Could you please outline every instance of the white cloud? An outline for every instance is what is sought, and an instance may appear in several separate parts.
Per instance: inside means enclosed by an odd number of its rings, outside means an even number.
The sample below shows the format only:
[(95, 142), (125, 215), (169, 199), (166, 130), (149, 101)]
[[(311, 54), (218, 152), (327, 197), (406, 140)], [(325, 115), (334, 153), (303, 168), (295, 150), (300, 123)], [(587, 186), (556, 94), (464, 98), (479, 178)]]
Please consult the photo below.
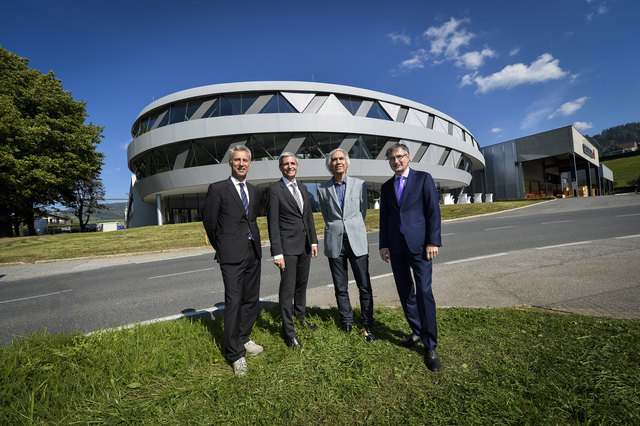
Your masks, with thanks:
[(395, 45), (399, 43), (407, 45), (407, 46), (411, 44), (411, 37), (407, 36), (404, 34), (391, 33), (387, 35), (392, 41)]
[[(457, 67), (475, 70), (484, 65), (486, 59), (496, 57), (497, 53), (493, 50), (487, 47), (480, 51), (475, 50), (471, 51), (464, 51), (464, 48), (469, 45), (470, 41), (476, 36), (465, 28), (462, 28), (462, 25), (471, 21), (467, 18), (458, 20), (459, 19), (453, 18), (438, 27), (434, 26), (427, 29), (423, 34), (429, 42), (430, 46), (429, 50), (421, 49), (412, 53), (412, 57), (404, 61), (400, 64), (400, 68), (408, 69), (423, 68), (428, 58), (435, 64), (440, 64), (447, 61), (454, 63)], [(401, 35), (395, 34), (388, 35), (394, 40), (402, 41)]]
[(120, 147), (121, 149), (126, 151), (127, 150), (130, 143), (131, 142), (128, 142), (120, 144)]
[(425, 60), (428, 58), (428, 55), (424, 49), (419, 49), (413, 53), (413, 57), (402, 62), (400, 65), (401, 68), (405, 68), (410, 70), (417, 68), (423, 68)]
[(562, 78), (566, 76), (567, 72), (561, 69), (558, 64), (559, 60), (554, 58), (549, 53), (545, 53), (529, 65), (519, 63), (506, 66), (500, 71), (488, 76), (484, 77), (475, 73), (463, 76), (460, 87), (473, 84), (477, 85), (477, 92), (485, 94), (494, 90), (503, 88), (508, 89), (521, 85), (538, 83)]
[(528, 130), (534, 128), (548, 115), (552, 108), (543, 108), (538, 110), (528, 113), (525, 118), (521, 124), (520, 129), (523, 130)]
[(444, 54), (448, 52), (450, 54), (457, 51), (462, 46), (468, 44), (469, 40), (475, 36), (464, 29), (457, 31), (457, 29), (461, 24), (470, 22), (469, 19), (456, 20), (453, 16), (451, 19), (439, 27), (430, 27), (423, 34), (430, 40), (431, 48), (431, 53), (438, 55)]
[(500, 128), (494, 127), (496, 128), (492, 128), (491, 131), (493, 133), (497, 133), (495, 134), (502, 132), (502, 129)]
[(509, 56), (514, 56), (518, 54), (520, 50), (520, 49), (521, 48), (517, 47), (512, 49), (509, 51)]
[(578, 110), (581, 109), (584, 104), (589, 98), (585, 96), (580, 98), (573, 101), (567, 102), (561, 105), (558, 109), (548, 116), (548, 119), (552, 119), (559, 115), (568, 116), (572, 114)]
[(484, 48), (481, 52), (476, 51), (468, 52), (460, 56), (456, 61), (456, 65), (469, 69), (474, 70), (479, 68), (484, 64), (485, 58), (492, 58), (497, 56), (496, 52), (488, 48)]
[(591, 22), (597, 17), (608, 13), (609, 9), (607, 5), (607, 0), (601, 2), (591, 1), (587, 1), (587, 3), (593, 5), (590, 11), (586, 14), (586, 18), (587, 22)]
[(590, 122), (577, 121), (573, 123), (573, 126), (577, 129), (581, 131), (587, 130), (593, 128), (593, 124)]

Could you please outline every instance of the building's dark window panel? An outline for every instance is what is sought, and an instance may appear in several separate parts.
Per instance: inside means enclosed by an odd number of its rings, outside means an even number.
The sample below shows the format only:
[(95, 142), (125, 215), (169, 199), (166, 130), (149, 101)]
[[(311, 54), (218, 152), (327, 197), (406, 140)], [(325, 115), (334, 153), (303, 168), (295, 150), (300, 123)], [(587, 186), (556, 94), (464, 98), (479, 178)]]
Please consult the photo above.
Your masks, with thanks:
[(142, 119), (139, 129), (139, 134), (143, 134), (149, 131), (153, 126), (159, 115), (155, 114)]
[(133, 161), (134, 171), (137, 179), (142, 179), (146, 177), (147, 177), (147, 167), (149, 158), (148, 154), (146, 154)]
[(296, 152), (296, 156), (300, 158), (307, 159), (315, 159), (324, 158), (323, 152), (321, 152), (317, 145), (313, 136), (309, 134)]
[[(162, 127), (167, 125), (169, 121), (169, 110), (167, 109), (161, 121), (158, 125), (157, 127)], [(160, 112), (159, 116), (162, 115), (163, 112)]]
[(271, 99), (259, 113), (297, 113), (296, 109), (279, 93), (275, 94)]
[(232, 141), (232, 137), (220, 137), (218, 138), (211, 138), (195, 141), (191, 145), (185, 164), (185, 167), (194, 167), (215, 164), (220, 164)]
[(150, 173), (151, 175), (168, 171), (172, 170), (179, 150), (179, 144), (175, 144), (156, 149), (151, 151), (151, 169)]
[(363, 101), (362, 99), (348, 96), (336, 96), (345, 107), (352, 115), (355, 115)]
[(187, 106), (187, 102), (182, 102), (171, 105), (169, 113), (169, 124), (179, 123), (187, 120), (186, 114)]
[(377, 158), (384, 146), (387, 142), (389, 138), (365, 135), (361, 137), (370, 154), (372, 159)]
[(202, 118), (204, 118), (215, 117), (220, 116), (220, 103), (219, 98), (216, 97), (213, 104), (210, 106), (208, 110), (204, 113)]
[(372, 159), (374, 158), (368, 148), (362, 136), (359, 136), (354, 144), (350, 150), (348, 154), (350, 158), (357, 159)]
[(220, 116), (238, 115), (242, 113), (242, 96), (239, 94), (227, 94), (220, 97), (219, 101), (221, 105), (220, 106)]
[(250, 93), (248, 94), (242, 94), (241, 97), (241, 114), (245, 114), (246, 112), (257, 99), (259, 96), (259, 94)]
[(274, 160), (278, 158), (290, 140), (292, 135), (290, 134), (260, 134), (256, 135), (250, 135), (247, 145), (252, 153), (252, 161)]
[(460, 169), (467, 172), (469, 171), (471, 164), (466, 156), (463, 155), (459, 165), (458, 164), (458, 169)]
[(197, 109), (202, 105), (203, 101), (204, 100), (189, 100), (185, 115), (185, 119), (187, 120), (192, 119), (191, 118)]
[(379, 104), (378, 101), (374, 102), (369, 111), (367, 115), (368, 118), (374, 118), (391, 121), (391, 119), (389, 116)]
[(321, 133), (316, 133), (312, 135), (319, 150), (322, 154), (321, 158), (325, 158), (333, 149), (338, 148), (346, 136), (343, 134)]

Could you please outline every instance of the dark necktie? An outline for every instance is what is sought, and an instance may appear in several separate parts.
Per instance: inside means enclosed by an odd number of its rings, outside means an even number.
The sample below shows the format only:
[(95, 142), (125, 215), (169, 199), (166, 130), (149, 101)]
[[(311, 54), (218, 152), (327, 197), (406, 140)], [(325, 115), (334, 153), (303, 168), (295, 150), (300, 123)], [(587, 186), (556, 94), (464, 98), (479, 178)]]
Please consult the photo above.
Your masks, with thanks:
[[(241, 197), (242, 204), (243, 204), (246, 216), (249, 217), (248, 206), (249, 205), (247, 196), (244, 189), (244, 183), (239, 183), (240, 187)], [(252, 234), (250, 228), (249, 229), (249, 239), (253, 239)]]

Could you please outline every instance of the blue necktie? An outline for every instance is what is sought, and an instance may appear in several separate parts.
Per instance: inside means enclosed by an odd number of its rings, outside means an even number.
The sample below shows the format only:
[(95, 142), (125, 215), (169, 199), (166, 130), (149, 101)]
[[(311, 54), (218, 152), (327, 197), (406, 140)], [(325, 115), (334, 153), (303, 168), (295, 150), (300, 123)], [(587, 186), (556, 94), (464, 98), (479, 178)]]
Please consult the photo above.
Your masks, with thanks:
[(403, 191), (404, 190), (405, 178), (404, 176), (398, 176), (396, 180), (396, 191), (398, 203), (400, 204)]
[[(244, 183), (239, 183), (240, 187), (241, 197), (242, 204), (243, 204), (246, 216), (249, 217), (248, 206), (249, 205), (247, 196), (244, 190)], [(249, 229), (249, 239), (253, 239), (252, 234), (250, 228)]]

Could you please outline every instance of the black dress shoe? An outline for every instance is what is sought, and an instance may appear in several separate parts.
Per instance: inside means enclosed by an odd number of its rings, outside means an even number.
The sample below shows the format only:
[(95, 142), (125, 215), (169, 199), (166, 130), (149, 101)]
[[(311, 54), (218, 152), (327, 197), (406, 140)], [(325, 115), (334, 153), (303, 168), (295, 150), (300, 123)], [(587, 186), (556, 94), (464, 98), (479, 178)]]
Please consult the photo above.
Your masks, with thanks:
[(352, 325), (350, 324), (346, 324), (342, 326), (342, 331), (346, 334), (350, 334), (352, 330)]
[(364, 327), (364, 332), (365, 340), (370, 343), (375, 341), (376, 339), (376, 338), (370, 327)]
[(425, 354), (425, 362), (430, 371), (436, 372), (439, 372), (441, 368), (441, 363), (439, 358), (435, 350), (427, 350)]
[(407, 339), (400, 342), (397, 344), (400, 346), (408, 348), (413, 346), (420, 341), (420, 337), (415, 334), (410, 335)]
[(289, 347), (293, 349), (302, 348), (302, 345), (297, 338), (298, 337), (292, 337), (294, 338), (286, 339), (285, 340), (285, 344)]
[(317, 325), (306, 320), (302, 320), (300, 321), (303, 326), (313, 331), (315, 331), (319, 328), (318, 327)]

